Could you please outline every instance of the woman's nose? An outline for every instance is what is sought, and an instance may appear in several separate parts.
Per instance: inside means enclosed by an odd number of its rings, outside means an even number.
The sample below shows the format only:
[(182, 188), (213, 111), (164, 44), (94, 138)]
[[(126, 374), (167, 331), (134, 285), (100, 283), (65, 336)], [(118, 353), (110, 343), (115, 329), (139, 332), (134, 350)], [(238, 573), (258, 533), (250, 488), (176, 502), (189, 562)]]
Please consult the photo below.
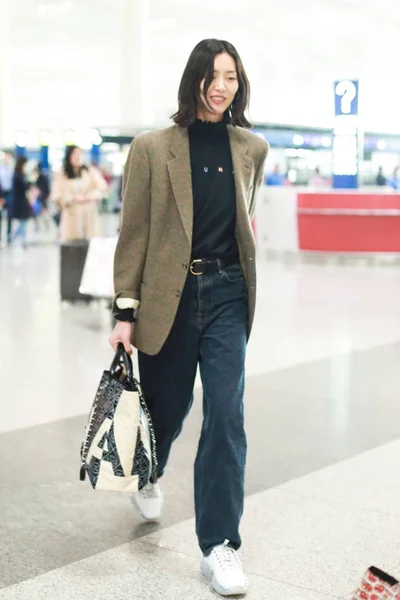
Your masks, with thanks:
[(218, 90), (225, 91), (226, 87), (225, 86), (225, 81), (223, 77), (219, 77), (216, 79), (215, 88)]

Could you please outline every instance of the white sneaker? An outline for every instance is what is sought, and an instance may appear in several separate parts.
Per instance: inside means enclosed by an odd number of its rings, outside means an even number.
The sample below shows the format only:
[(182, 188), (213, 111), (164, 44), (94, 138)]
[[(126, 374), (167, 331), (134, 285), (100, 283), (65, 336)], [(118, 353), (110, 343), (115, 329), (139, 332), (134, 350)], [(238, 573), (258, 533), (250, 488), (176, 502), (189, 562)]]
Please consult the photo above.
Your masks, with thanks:
[(148, 483), (143, 489), (132, 496), (132, 502), (142, 517), (148, 521), (158, 521), (161, 515), (163, 504), (163, 496), (158, 483), (154, 484)]
[(223, 596), (239, 595), (243, 595), (247, 593), (249, 585), (248, 580), (243, 571), (241, 563), (236, 551), (228, 546), (229, 540), (223, 544), (214, 548), (209, 556), (203, 558), (201, 565), (201, 570), (204, 576), (210, 580), (213, 588), (217, 593)]

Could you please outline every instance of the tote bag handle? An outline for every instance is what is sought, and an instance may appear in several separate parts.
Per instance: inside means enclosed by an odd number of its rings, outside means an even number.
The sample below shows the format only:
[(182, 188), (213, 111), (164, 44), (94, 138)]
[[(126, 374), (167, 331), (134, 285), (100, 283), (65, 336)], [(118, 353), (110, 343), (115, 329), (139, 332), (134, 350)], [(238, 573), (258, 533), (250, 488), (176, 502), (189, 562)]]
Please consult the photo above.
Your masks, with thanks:
[(119, 343), (116, 353), (110, 368), (110, 372), (111, 376), (115, 375), (118, 368), (122, 362), (124, 366), (127, 378), (130, 383), (134, 381), (133, 371), (133, 367), (131, 358), (125, 350), (123, 343)]

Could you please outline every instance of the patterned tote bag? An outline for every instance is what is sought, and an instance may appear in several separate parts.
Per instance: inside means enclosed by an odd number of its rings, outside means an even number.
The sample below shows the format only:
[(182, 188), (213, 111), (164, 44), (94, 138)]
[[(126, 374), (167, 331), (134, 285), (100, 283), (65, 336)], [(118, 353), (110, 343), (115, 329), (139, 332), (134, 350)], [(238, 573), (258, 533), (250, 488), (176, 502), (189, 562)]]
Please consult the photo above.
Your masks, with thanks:
[(80, 480), (84, 481), (87, 474), (93, 489), (134, 493), (142, 489), (151, 480), (154, 484), (157, 479), (157, 464), (155, 436), (151, 420), (140, 385), (134, 377), (131, 358), (120, 343), (109, 371), (103, 373), (87, 423), (81, 448), (81, 463)]
[(400, 582), (386, 573), (375, 567), (370, 567), (366, 573), (361, 583), (352, 600), (400, 600)]

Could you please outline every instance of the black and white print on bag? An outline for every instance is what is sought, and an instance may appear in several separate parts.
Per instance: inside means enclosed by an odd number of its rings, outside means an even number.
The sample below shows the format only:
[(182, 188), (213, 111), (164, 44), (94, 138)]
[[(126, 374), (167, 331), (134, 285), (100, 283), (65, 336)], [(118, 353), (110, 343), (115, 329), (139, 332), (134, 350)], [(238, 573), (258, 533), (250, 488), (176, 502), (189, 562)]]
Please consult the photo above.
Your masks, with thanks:
[(151, 479), (154, 483), (157, 479), (157, 461), (155, 447), (155, 438), (150, 416), (139, 384), (132, 376), (128, 377), (122, 369), (112, 369), (103, 373), (88, 420), (81, 449), (81, 481), (87, 474), (93, 489), (134, 493), (142, 489)]

